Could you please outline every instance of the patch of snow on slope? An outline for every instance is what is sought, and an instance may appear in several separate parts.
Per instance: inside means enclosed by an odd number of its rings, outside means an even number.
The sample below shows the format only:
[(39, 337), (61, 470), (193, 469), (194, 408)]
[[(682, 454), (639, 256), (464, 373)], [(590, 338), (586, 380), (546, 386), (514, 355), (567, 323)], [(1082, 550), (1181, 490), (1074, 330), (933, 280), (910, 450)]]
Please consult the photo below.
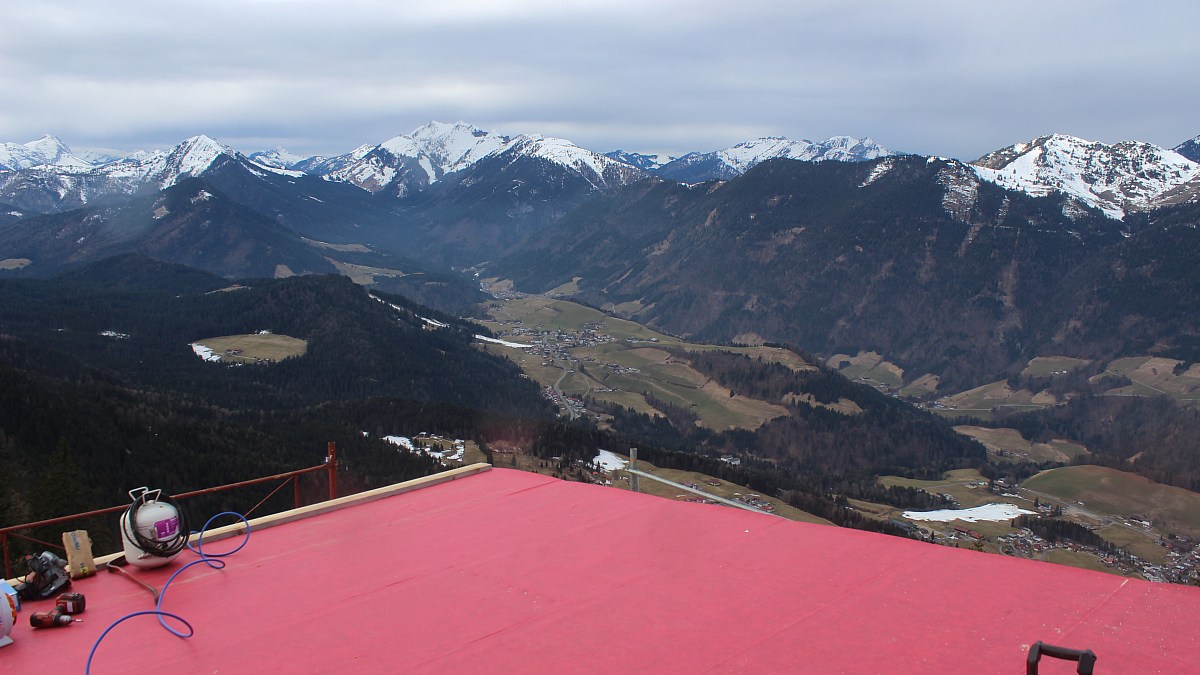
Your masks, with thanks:
[(191, 343), (190, 345), (196, 355), (206, 362), (220, 362), (221, 357), (218, 355), (211, 349), (199, 343)]
[(1035, 513), (1009, 503), (994, 503), (967, 509), (947, 509), (923, 512), (913, 511), (907, 511), (902, 514), (904, 518), (917, 521), (950, 522), (956, 520), (967, 522), (1000, 521), (1008, 521), (1020, 515)]
[(868, 186), (874, 182), (893, 168), (894, 162), (890, 159), (885, 159), (872, 168), (866, 179), (858, 187), (863, 188)]
[(979, 178), (959, 162), (951, 162), (937, 173), (937, 180), (944, 190), (942, 205), (943, 209), (954, 218), (962, 222), (967, 222), (978, 197)]
[(533, 345), (512, 342), (480, 335), (476, 334), (474, 338), (484, 342), (496, 344), (503, 346), (515, 348), (528, 348)]
[(383, 440), (387, 442), (410, 451), (416, 451), (416, 448), (409, 437), (388, 435), (383, 437)]
[(624, 469), (630, 463), (609, 450), (598, 450), (598, 454), (593, 458), (592, 463), (605, 471), (611, 471)]

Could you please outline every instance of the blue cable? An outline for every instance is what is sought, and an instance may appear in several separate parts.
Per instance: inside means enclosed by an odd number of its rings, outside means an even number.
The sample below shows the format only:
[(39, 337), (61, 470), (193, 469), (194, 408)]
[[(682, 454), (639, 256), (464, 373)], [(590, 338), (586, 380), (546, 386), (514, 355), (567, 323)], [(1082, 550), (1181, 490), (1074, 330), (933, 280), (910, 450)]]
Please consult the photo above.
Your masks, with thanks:
[(95, 653), (101, 642), (107, 635), (111, 631), (117, 626), (128, 619), (143, 615), (159, 615), (160, 622), (162, 620), (161, 615), (166, 615), (178, 620), (188, 628), (190, 632), (185, 635), (172, 631), (175, 634), (185, 638), (190, 637), (195, 633), (192, 627), (187, 621), (178, 615), (162, 612), (158, 610), (145, 610), (131, 613), (124, 616), (115, 621), (106, 628), (94, 644), (89, 654), (85, 668), (85, 673), (90, 673), (90, 667)]
[[(241, 550), (249, 542), (250, 528), (248, 521), (242, 514), (230, 511), (225, 511), (212, 516), (201, 529), (195, 547), (188, 540), (187, 547), (199, 555), (200, 559), (188, 563), (177, 570), (170, 576), (159, 593), (155, 610), (144, 610), (125, 615), (108, 626), (99, 637), (93, 646), (87, 660), (85, 675), (90, 673), (90, 668), (94, 654), (101, 642), (111, 630), (124, 621), (137, 616), (153, 614), (167, 631), (178, 637), (186, 639), (194, 636), (194, 630), (190, 623), (178, 615), (167, 612), (162, 609), (163, 602), (168, 589), (177, 576), (185, 570), (197, 564), (205, 564), (214, 569), (223, 569), (227, 564), (218, 558), (226, 557)], [(226, 552), (209, 554), (203, 551), (203, 537), (214, 520), (227, 515), (237, 517), (245, 524), (246, 528), (242, 542), (236, 547)], [(173, 628), (167, 624), (164, 617), (169, 617), (178, 621), (187, 627), (188, 632), (184, 633)]]
[[(201, 529), (197, 541), (197, 546), (193, 547), (189, 541), (186, 546), (199, 555), (200, 559), (190, 562), (176, 570), (168, 579), (159, 594), (156, 608), (160, 613), (158, 618), (159, 622), (166, 630), (183, 639), (191, 635), (184, 635), (168, 625), (164, 619), (162, 607), (166, 593), (171, 584), (178, 575), (187, 569), (195, 565), (204, 564), (214, 569), (223, 569), (227, 564), (222, 560), (216, 560), (234, 554), (245, 546), (249, 538), (250, 530), (248, 522), (244, 516), (238, 513), (226, 511), (212, 516)], [(214, 554), (206, 554), (203, 550), (203, 536), (213, 521), (225, 515), (231, 515), (240, 518), (246, 526), (243, 540), (239, 545), (230, 551)]]

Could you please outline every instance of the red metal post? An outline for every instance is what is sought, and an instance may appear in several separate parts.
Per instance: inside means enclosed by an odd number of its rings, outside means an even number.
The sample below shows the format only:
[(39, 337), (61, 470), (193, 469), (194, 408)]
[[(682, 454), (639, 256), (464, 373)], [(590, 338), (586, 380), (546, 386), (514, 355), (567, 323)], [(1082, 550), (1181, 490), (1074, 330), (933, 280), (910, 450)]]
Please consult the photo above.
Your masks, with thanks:
[(9, 550), (8, 537), (7, 533), (0, 533), (0, 542), (2, 542), (4, 565), (4, 578), (7, 579), (12, 578), (11, 569), (9, 558)]
[(300, 499), (299, 480), (298, 476), (293, 476), (292, 480), (293, 486), (294, 508), (300, 508)]
[(328, 473), (329, 495), (330, 500), (337, 498), (337, 481), (336, 477), (337, 467), (337, 453), (336, 442), (330, 441), (327, 445), (327, 453), (326, 464)]

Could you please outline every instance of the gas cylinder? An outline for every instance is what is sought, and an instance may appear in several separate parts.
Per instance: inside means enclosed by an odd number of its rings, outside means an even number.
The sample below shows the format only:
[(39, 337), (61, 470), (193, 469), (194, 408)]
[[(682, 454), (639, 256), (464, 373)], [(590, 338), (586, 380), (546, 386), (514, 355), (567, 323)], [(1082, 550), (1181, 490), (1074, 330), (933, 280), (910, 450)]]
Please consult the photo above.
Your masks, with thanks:
[(125, 557), (129, 564), (143, 568), (151, 568), (166, 565), (177, 557), (182, 551), (186, 542), (186, 534), (182, 533), (181, 513), (174, 504), (160, 495), (160, 490), (150, 490), (143, 487), (129, 491), (134, 504), (121, 516), (120, 526)]

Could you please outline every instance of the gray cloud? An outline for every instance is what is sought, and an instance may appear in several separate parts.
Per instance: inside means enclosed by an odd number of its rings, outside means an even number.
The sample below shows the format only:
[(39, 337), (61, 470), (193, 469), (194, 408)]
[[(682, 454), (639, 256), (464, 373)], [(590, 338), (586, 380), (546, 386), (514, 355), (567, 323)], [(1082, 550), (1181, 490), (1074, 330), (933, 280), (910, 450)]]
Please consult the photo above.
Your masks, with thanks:
[(748, 0), (732, 3), (643, 0), (442, 0), (438, 2), (325, 2), (297, 0), (63, 2), (2, 4), (0, 12), (0, 140), (22, 141), (53, 132), (74, 146), (128, 150), (169, 145), (191, 134), (206, 133), (247, 151), (281, 143), (296, 152), (335, 153), (404, 133), (431, 119), (467, 121), (506, 133), (538, 132), (560, 136), (596, 150), (709, 151), (764, 134), (819, 140), (834, 134), (868, 135), (895, 149), (970, 158), (1014, 142), (1057, 131), (1108, 142), (1132, 138), (1170, 146), (1200, 133), (1200, 95), (1193, 70), (1198, 50), (1190, 32), (1200, 18), (1200, 5), (1182, 0), (1147, 3), (1013, 0), (1003, 3), (849, 1), (825, 3)]

